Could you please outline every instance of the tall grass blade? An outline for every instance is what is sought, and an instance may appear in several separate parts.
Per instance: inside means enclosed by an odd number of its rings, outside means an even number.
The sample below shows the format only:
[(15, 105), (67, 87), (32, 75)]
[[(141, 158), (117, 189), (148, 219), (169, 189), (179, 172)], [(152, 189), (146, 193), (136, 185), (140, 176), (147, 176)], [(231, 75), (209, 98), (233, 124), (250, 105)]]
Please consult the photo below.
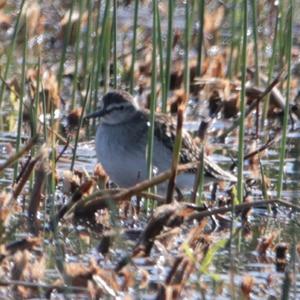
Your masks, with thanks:
[(61, 82), (64, 70), (64, 66), (65, 62), (66, 54), (70, 38), (72, 23), (72, 17), (74, 10), (74, 6), (75, 6), (77, 1), (72, 1), (71, 7), (70, 10), (66, 32), (66, 36), (64, 38), (62, 53), (59, 66), (58, 74), (57, 78), (59, 87), (61, 86)]
[(134, 19), (133, 30), (132, 49), (132, 56), (130, 72), (130, 85), (129, 90), (131, 94), (133, 93), (134, 83), (134, 75), (136, 56), (136, 48), (137, 36), (138, 18), (139, 4), (139, 0), (135, 0), (134, 3)]
[(5, 89), (6, 86), (5, 83), (8, 75), (9, 69), (14, 51), (17, 38), (17, 34), (19, 30), (20, 18), (22, 14), (25, 2), (25, 0), (22, 0), (21, 4), (20, 5), (20, 9), (17, 15), (16, 23), (15, 25), (10, 48), (8, 49), (7, 60), (5, 64), (5, 68), (3, 77), (3, 81), (1, 86), (0, 95), (0, 108), (2, 107), (2, 103)]
[[(99, 4), (97, 11), (96, 17), (96, 21), (94, 30), (95, 34), (92, 56), (92, 61), (90, 73), (91, 75), (91, 90), (94, 92), (90, 94), (94, 96), (90, 98), (88, 104), (87, 111), (90, 113), (92, 109), (96, 110), (98, 97), (98, 88), (99, 78), (97, 72), (97, 67), (98, 55), (100, 46), (100, 21), (101, 9), (101, 5)], [(93, 120), (92, 126), (92, 130), (94, 133), (96, 125), (96, 120)], [(87, 128), (87, 134), (88, 138), (90, 135), (90, 131), (88, 126)], [(94, 99), (94, 101), (91, 100)]]
[(259, 16), (259, 12), (257, 9), (257, 0), (252, 0), (250, 2), (252, 9), (252, 29), (253, 35), (254, 49), (255, 67), (255, 83), (258, 87), (259, 85), (259, 65), (258, 50), (258, 46), (257, 27), (258, 29), (257, 22), (257, 17)]
[(76, 93), (78, 84), (78, 71), (80, 56), (80, 51), (81, 31), (81, 27), (80, 25), (82, 21), (83, 9), (83, 2), (82, 0), (78, 2), (80, 2), (79, 11), (79, 25), (77, 28), (76, 36), (75, 53), (75, 63), (74, 61), (75, 67), (73, 79), (73, 85), (71, 105), (71, 109), (74, 109), (76, 103), (75, 102)]
[(279, 22), (278, 49), (279, 56), (278, 57), (278, 64), (279, 68), (282, 68), (284, 64), (283, 60), (284, 58), (284, 50), (286, 38), (285, 33), (285, 1), (281, 0), (280, 2), (279, 0), (279, 15), (278, 13), (279, 18)]
[(167, 191), (166, 199), (166, 203), (171, 203), (173, 199), (174, 190), (175, 186), (175, 182), (177, 174), (177, 168), (179, 163), (181, 146), (182, 142), (182, 132), (184, 116), (185, 104), (185, 100), (187, 99), (185, 99), (178, 105), (177, 120), (176, 135), (173, 152), (172, 158), (171, 171), (171, 176), (169, 180)]
[(227, 70), (227, 74), (230, 80), (231, 78), (232, 80), (234, 72), (233, 67), (233, 62), (234, 56), (233, 58), (235, 48), (236, 46), (236, 29), (235, 31), (236, 23), (236, 14), (237, 0), (233, 0), (231, 4), (232, 9), (231, 10), (231, 17), (230, 26), (231, 38), (230, 49), (229, 60)]
[[(268, 85), (269, 85), (272, 79), (273, 73), (274, 71), (275, 61), (277, 53), (277, 47), (276, 47), (278, 40), (278, 36), (279, 16), (279, 10), (277, 6), (276, 7), (276, 21), (273, 35), (272, 48), (272, 54), (268, 64)], [(267, 95), (264, 102), (263, 109), (261, 125), (263, 127), (267, 118), (267, 114), (269, 109), (270, 95)]]
[(290, 96), (291, 80), (291, 59), (292, 41), (293, 29), (292, 31), (293, 19), (293, 1), (290, 1), (290, 5), (288, 11), (287, 18), (287, 22), (286, 47), (286, 51), (285, 55), (287, 63), (287, 72), (288, 70), (287, 78), (286, 99), (284, 113), (282, 132), (282, 137), (280, 145), (280, 154), (279, 161), (280, 159), (279, 167), (279, 171), (277, 185), (277, 197), (280, 198), (281, 196), (283, 184), (284, 166), (286, 150), (287, 134), (288, 127), (289, 105)]
[(83, 122), (83, 118), (85, 111), (86, 105), (88, 101), (90, 93), (91, 85), (91, 79), (90, 75), (88, 78), (88, 82), (86, 94), (83, 101), (83, 105), (80, 117), (80, 120), (78, 128), (76, 134), (74, 146), (72, 160), (70, 168), (71, 172), (74, 168), (78, 144), (80, 130), (82, 126)]
[(113, 22), (112, 17), (111, 1), (108, 1), (108, 5), (109, 7), (108, 12), (107, 21), (104, 28), (103, 37), (104, 50), (103, 55), (103, 71), (104, 89), (104, 93), (105, 93), (109, 90), (110, 76), (110, 68), (111, 48), (112, 44), (111, 46), (112, 39), (111, 35)]
[[(151, 89), (150, 112), (150, 126), (148, 132), (147, 155), (147, 168), (148, 178), (151, 179), (153, 175), (153, 155), (154, 139), (155, 123), (156, 101), (156, 95), (157, 73), (157, 64), (156, 60), (157, 46), (157, 0), (153, 0), (152, 3), (153, 25), (152, 36), (153, 49), (152, 50), (152, 66), (151, 85)], [(145, 204), (147, 212), (149, 210), (149, 204), (147, 200)]]
[(248, 15), (248, 11), (247, 7), (248, 1), (244, 0), (243, 11), (243, 39), (242, 43), (241, 72), (241, 96), (240, 111), (239, 128), (239, 132), (238, 163), (238, 179), (237, 194), (239, 203), (243, 203), (243, 198), (244, 182), (243, 178), (244, 162), (244, 143), (245, 121), (245, 90), (246, 79), (247, 57), (247, 33)]
[[(88, 76), (85, 75), (89, 74), (90, 74), (90, 67), (91, 65), (90, 58), (91, 52), (90, 54), (90, 49), (93, 48), (93, 41), (91, 37), (92, 36), (93, 24), (93, 16), (94, 18), (93, 11), (93, 7), (94, 1), (90, 0), (87, 1), (88, 11), (88, 25), (84, 35), (84, 44), (82, 62), (82, 74), (86, 76), (85, 77), (84, 88), (88, 87), (87, 86)], [(96, 13), (96, 22), (99, 22), (99, 17)]]
[[(34, 96), (34, 104), (33, 117), (33, 121), (32, 136), (35, 136), (37, 133), (38, 115), (38, 111), (40, 99), (40, 94), (41, 78), (41, 56), (40, 52), (38, 58), (37, 73), (36, 88), (36, 92)], [(34, 155), (34, 153), (31, 154)]]
[[(160, 78), (162, 98), (163, 98), (166, 93), (165, 78), (164, 62), (163, 51), (163, 39), (161, 33), (161, 24), (159, 10), (157, 5), (157, 27), (158, 33), (157, 31), (158, 37), (157, 35), (158, 41), (158, 46), (160, 62), (159, 66), (160, 68)], [(163, 107), (162, 108), (163, 110)]]
[(117, 58), (117, 1), (115, 0), (113, 0), (113, 40), (113, 86), (115, 90), (117, 87), (117, 75), (118, 71)]
[(201, 75), (202, 57), (203, 40), (204, 26), (204, 20), (205, 6), (205, 2), (204, 0), (200, 0), (199, 2), (198, 0), (198, 14), (199, 30), (198, 39), (197, 52), (198, 50), (197, 56), (197, 60), (196, 75), (199, 76)]
[(185, 24), (184, 45), (184, 89), (187, 97), (187, 101), (189, 99), (190, 87), (190, 74), (189, 53), (190, 43), (191, 27), (193, 19), (193, 15), (194, 5), (195, 1), (193, 0), (192, 2), (186, 1), (185, 6)]
[[(95, 90), (95, 99), (96, 101), (98, 93), (98, 84), (100, 81), (100, 77), (101, 73), (106, 67), (106, 62), (104, 56), (105, 56), (106, 48), (105, 40), (106, 38), (105, 36), (107, 32), (108, 22), (109, 22), (110, 10), (110, 0), (106, 0), (105, 3), (105, 9), (104, 9), (102, 22), (101, 29), (101, 33), (99, 37), (99, 45), (96, 64), (97, 65), (96, 70), (96, 74), (94, 80), (95, 85), (93, 90)], [(94, 106), (95, 109), (97, 104), (97, 103), (95, 101)], [(101, 77), (105, 80), (103, 77), (103, 72)], [(100, 11), (100, 6), (99, 9)]]
[(167, 44), (166, 60), (165, 77), (165, 84), (164, 93), (162, 99), (162, 112), (166, 113), (167, 109), (167, 102), (168, 94), (170, 86), (170, 78), (171, 68), (172, 54), (173, 34), (173, 22), (174, 6), (174, 2), (173, 0), (169, 0), (168, 3), (168, 23)]

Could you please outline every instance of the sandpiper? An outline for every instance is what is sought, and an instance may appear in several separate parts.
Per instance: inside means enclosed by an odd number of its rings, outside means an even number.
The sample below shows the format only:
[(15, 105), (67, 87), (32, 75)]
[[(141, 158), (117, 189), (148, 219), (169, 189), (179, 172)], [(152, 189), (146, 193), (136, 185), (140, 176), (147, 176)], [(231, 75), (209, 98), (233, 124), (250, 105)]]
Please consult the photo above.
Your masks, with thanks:
[[(103, 166), (112, 181), (121, 187), (129, 187), (143, 180), (147, 179), (147, 161), (146, 157), (147, 149), (147, 140), (149, 124), (149, 111), (139, 108), (133, 97), (128, 92), (117, 90), (108, 92), (102, 99), (100, 110), (86, 116), (86, 118), (93, 118), (100, 117), (100, 123), (97, 128), (96, 136), (95, 140), (97, 157), (99, 161)], [(156, 113), (155, 118), (155, 127), (153, 157), (154, 174), (170, 169), (171, 164), (173, 147), (176, 135), (176, 122), (171, 116), (160, 113)], [(182, 146), (180, 154), (180, 163), (196, 162), (199, 157), (199, 147), (187, 131), (183, 129), (182, 138)], [(211, 181), (214, 179), (236, 182), (236, 177), (228, 172), (225, 171), (207, 157), (205, 157), (205, 179)], [(191, 170), (177, 176), (176, 181), (176, 187), (185, 192), (192, 189), (195, 176), (195, 170)], [(165, 190), (166, 184), (159, 186), (159, 190)]]

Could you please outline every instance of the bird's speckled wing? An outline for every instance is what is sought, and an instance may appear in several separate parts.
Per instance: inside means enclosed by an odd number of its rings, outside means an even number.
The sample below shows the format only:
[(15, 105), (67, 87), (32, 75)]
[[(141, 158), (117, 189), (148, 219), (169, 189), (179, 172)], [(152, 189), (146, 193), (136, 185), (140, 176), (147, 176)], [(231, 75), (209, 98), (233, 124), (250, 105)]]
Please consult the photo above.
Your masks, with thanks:
[[(176, 121), (172, 117), (162, 114), (156, 114), (155, 125), (155, 134), (156, 138), (160, 140), (173, 152), (173, 146), (175, 142), (176, 136)], [(186, 130), (182, 130), (182, 144), (180, 154), (180, 163), (187, 163), (195, 161), (199, 158), (199, 147), (196, 145), (191, 136)]]
[[(176, 121), (172, 117), (162, 114), (157, 113), (155, 121), (155, 134), (156, 138), (160, 140), (172, 151), (176, 136)], [(180, 163), (184, 164), (186, 163), (193, 162), (198, 160), (200, 156), (200, 150), (193, 139), (191, 135), (183, 128), (182, 135), (182, 144), (180, 154)], [(226, 180), (234, 182), (236, 181), (236, 177), (229, 173), (225, 171), (215, 163), (205, 156), (204, 160), (205, 164), (204, 167), (206, 176), (210, 176), (217, 179)], [(192, 168), (191, 172), (195, 172), (196, 170)], [(146, 115), (150, 114), (146, 111)]]

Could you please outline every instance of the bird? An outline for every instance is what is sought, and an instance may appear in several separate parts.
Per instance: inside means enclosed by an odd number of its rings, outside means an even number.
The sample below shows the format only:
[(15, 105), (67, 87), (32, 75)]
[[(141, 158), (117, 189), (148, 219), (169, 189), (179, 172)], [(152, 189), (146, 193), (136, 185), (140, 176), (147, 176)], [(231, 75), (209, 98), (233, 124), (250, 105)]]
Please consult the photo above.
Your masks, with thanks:
[[(85, 119), (100, 118), (100, 122), (97, 127), (95, 139), (97, 159), (102, 165), (112, 181), (122, 188), (128, 188), (148, 178), (147, 165), (147, 146), (148, 132), (150, 124), (150, 112), (145, 109), (140, 109), (134, 97), (124, 90), (111, 90), (102, 97), (100, 109), (87, 115)], [(162, 113), (155, 113), (153, 155), (153, 173), (157, 174), (170, 169), (172, 160), (172, 153), (176, 135), (176, 121), (172, 116)], [(184, 129), (182, 133), (182, 144), (179, 157), (179, 162), (183, 164), (197, 161), (200, 156), (200, 149), (198, 144), (194, 140), (189, 132)], [(237, 181), (236, 177), (230, 173), (224, 170), (205, 155), (204, 158), (205, 181), (222, 180), (233, 182)], [(195, 178), (195, 168), (180, 174), (176, 177), (176, 188), (183, 192), (187, 192), (192, 189)], [(163, 193), (167, 187), (167, 182), (158, 186), (158, 193)]]

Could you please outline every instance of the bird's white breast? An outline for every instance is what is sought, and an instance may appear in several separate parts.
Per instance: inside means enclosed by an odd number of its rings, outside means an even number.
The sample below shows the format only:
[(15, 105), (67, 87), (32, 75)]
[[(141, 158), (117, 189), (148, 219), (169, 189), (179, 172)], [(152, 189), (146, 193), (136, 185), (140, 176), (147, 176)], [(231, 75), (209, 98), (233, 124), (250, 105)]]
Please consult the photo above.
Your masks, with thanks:
[(101, 163), (110, 177), (112, 181), (122, 187), (129, 187), (146, 178), (146, 169), (145, 150), (143, 145), (136, 143), (135, 145), (131, 143), (129, 144), (130, 140), (128, 137), (128, 132), (125, 125), (123, 128), (118, 126), (100, 125), (97, 130), (96, 139), (96, 150), (98, 159)]
[[(129, 127), (125, 125), (111, 126), (102, 124), (98, 126), (96, 137), (96, 150), (98, 159), (110, 177), (110, 179), (121, 187), (129, 187), (143, 180), (147, 179), (147, 163), (146, 156), (147, 134), (138, 135), (131, 126)], [(171, 167), (172, 153), (170, 149), (166, 147), (161, 141), (155, 138), (154, 141), (153, 163), (154, 169), (154, 173), (158, 173), (167, 170)], [(183, 174), (178, 176), (177, 180), (177, 184), (180, 189), (184, 190), (192, 188), (193, 180), (194, 176), (191, 174)], [(160, 192), (163, 193), (166, 189), (167, 182), (159, 187)]]

